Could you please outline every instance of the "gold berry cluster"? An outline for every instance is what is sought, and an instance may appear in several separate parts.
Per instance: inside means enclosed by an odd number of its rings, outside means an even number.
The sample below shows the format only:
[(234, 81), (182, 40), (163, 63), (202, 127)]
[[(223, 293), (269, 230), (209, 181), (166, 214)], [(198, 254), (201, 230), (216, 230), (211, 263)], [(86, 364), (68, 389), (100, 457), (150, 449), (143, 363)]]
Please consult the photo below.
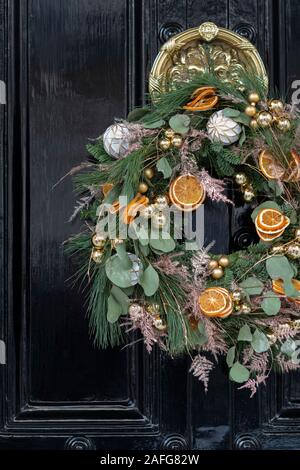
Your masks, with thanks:
[(240, 187), (241, 191), (242, 191), (245, 202), (251, 202), (256, 196), (256, 195), (252, 186), (249, 182), (247, 177), (244, 173), (240, 172), (235, 174), (235, 181)]
[(258, 109), (257, 107), (260, 101), (260, 97), (259, 94), (255, 92), (251, 92), (248, 96), (248, 100), (249, 104), (246, 106), (245, 111), (246, 115), (252, 118), (250, 123), (251, 129), (264, 128), (268, 128), (274, 124), (281, 132), (286, 132), (290, 130), (291, 124), (290, 119), (285, 115), (284, 110), (284, 105), (282, 101), (278, 99), (273, 99), (268, 102), (267, 109)]
[(224, 274), (224, 269), (230, 265), (230, 261), (228, 257), (224, 255), (223, 255), (217, 260), (213, 259), (209, 261), (208, 266), (208, 267), (211, 272), (210, 274), (212, 278), (217, 280), (218, 279), (222, 278)]
[(182, 146), (183, 140), (181, 136), (182, 135), (176, 134), (172, 129), (168, 129), (164, 131), (164, 136), (159, 142), (159, 147), (163, 150), (165, 151), (172, 147), (176, 148), (180, 148)]

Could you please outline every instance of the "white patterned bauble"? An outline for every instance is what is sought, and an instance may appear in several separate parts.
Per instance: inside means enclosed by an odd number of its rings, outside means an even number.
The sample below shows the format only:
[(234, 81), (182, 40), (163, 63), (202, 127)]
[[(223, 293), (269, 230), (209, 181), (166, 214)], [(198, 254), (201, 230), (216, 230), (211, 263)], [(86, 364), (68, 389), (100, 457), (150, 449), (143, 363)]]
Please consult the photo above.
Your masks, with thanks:
[(108, 127), (103, 136), (103, 143), (105, 151), (111, 156), (117, 159), (123, 158), (126, 154), (129, 148), (130, 142), (130, 132), (124, 124), (120, 123), (116, 123)]
[(218, 142), (224, 145), (230, 145), (239, 140), (239, 137), (242, 129), (240, 125), (232, 119), (228, 117), (224, 116), (222, 110), (213, 114), (208, 121), (207, 126), (207, 130), (209, 139), (213, 142)]

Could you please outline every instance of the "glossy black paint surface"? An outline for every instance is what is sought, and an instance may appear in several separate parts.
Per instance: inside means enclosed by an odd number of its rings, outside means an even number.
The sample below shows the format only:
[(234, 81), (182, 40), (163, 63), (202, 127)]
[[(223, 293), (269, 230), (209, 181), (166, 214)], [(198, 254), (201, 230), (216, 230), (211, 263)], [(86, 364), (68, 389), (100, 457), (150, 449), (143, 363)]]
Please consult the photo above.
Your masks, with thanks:
[[(142, 103), (149, 70), (160, 46), (173, 34), (208, 20), (235, 30), (255, 42), (269, 70), (271, 82), (285, 91), (300, 72), (298, 57), (300, 8), (297, 1), (247, 0), (71, 0), (0, 0), (0, 78), (8, 85), (8, 105), (0, 107), (0, 243), (1, 276), (0, 281), (0, 339), (5, 339), (7, 346), (7, 366), (0, 366), (0, 448), (105, 449), (157, 449), (300, 448), (300, 396), (299, 375), (286, 378), (274, 377), (268, 387), (249, 402), (247, 392), (237, 392), (228, 381), (225, 365), (221, 363), (212, 375), (209, 393), (205, 395), (201, 385), (188, 374), (189, 358), (179, 358), (174, 361), (157, 352), (149, 358), (141, 346), (118, 350), (100, 351), (94, 349), (89, 339), (83, 294), (66, 282), (77, 267), (63, 254), (62, 241), (79, 229), (79, 225), (66, 223), (74, 204), (71, 181), (67, 179), (53, 190), (56, 182), (73, 166), (84, 160), (86, 139), (96, 137), (117, 117), (123, 117), (134, 106)], [(250, 236), (241, 209), (232, 212), (225, 207), (208, 207), (205, 216), (207, 241), (215, 237), (217, 252), (227, 252), (233, 244), (241, 244)]]

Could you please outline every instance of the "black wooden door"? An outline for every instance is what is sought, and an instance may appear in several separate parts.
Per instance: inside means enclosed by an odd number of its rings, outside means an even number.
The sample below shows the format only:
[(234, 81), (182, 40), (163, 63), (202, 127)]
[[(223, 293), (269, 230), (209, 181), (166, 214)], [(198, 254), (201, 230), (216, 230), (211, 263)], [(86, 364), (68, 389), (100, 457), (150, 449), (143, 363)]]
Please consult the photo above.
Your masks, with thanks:
[[(94, 349), (89, 339), (83, 295), (66, 282), (76, 267), (63, 253), (62, 242), (79, 228), (66, 222), (74, 204), (71, 181), (67, 180), (53, 190), (53, 185), (72, 167), (84, 159), (86, 138), (98, 136), (116, 117), (123, 117), (134, 106), (142, 102), (149, 70), (159, 48), (171, 35), (209, 20), (238, 32), (256, 44), (268, 68), (271, 81), (284, 92), (300, 74), (300, 64), (298, 60), (300, 5), (297, 0), (77, 0), (0, 0), (0, 79), (6, 84), (7, 104), (0, 104), (0, 234), (1, 238), (0, 339), (6, 346), (6, 364), (0, 364), (0, 448), (105, 449), (157, 449), (300, 448), (300, 381), (297, 375), (282, 378), (274, 376), (269, 385), (250, 401), (246, 392), (236, 392), (228, 381), (226, 369), (222, 364), (212, 375), (209, 392), (206, 396), (201, 385), (188, 374), (189, 361), (183, 358), (173, 361), (156, 352), (150, 358), (141, 346), (103, 351)], [(237, 214), (232, 218), (224, 212), (219, 216), (216, 208), (211, 208), (209, 225), (217, 240), (218, 252), (227, 251), (233, 239), (242, 246), (248, 235)], [(226, 223), (229, 238), (225, 239), (220, 232)]]

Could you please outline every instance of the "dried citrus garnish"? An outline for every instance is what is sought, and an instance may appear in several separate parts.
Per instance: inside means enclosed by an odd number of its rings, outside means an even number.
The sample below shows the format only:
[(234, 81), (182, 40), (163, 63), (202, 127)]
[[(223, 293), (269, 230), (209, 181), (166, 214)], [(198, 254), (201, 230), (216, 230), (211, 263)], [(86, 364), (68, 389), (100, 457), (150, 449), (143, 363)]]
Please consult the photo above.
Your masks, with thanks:
[[(279, 279), (272, 281), (272, 288), (274, 292), (280, 295), (285, 295), (284, 286), (283, 280)], [(296, 279), (292, 279), (292, 283), (295, 289), (300, 292), (300, 281)], [(294, 302), (298, 304), (300, 304), (300, 297), (298, 298), (289, 297), (288, 300)]]
[(114, 185), (111, 183), (106, 183), (102, 185), (102, 191), (105, 198), (113, 187)]
[(277, 162), (275, 158), (270, 151), (266, 150), (262, 150), (264, 151), (260, 152), (259, 159), (259, 165), (260, 169), (266, 178), (271, 179), (278, 179), (282, 178), (285, 172), (284, 168)]
[(192, 97), (193, 99), (189, 102), (182, 108), (192, 111), (203, 111), (208, 110), (214, 107), (218, 103), (219, 99), (217, 95), (216, 96), (216, 91), (214, 87), (201, 87), (193, 92)]
[(269, 208), (265, 208), (260, 210), (255, 220), (255, 224), (257, 232), (260, 238), (264, 241), (271, 241), (281, 236), (286, 228), (290, 222), (289, 218), (284, 215), (283, 213), (276, 209)]
[(202, 203), (205, 198), (205, 193), (204, 188), (202, 184), (195, 176), (191, 175), (183, 175), (176, 178), (171, 185), (169, 191), (169, 196), (172, 203), (177, 206), (180, 210), (187, 211), (193, 210), (197, 208)]
[(210, 317), (220, 317), (224, 318), (231, 314), (232, 310), (232, 300), (229, 292), (225, 289), (217, 287), (212, 287), (204, 290), (200, 295), (198, 300), (200, 309), (203, 314)]
[(126, 224), (130, 224), (134, 219), (139, 211), (149, 203), (149, 199), (145, 196), (139, 193), (138, 192), (134, 199), (132, 199), (126, 207), (123, 214), (123, 222)]
[(291, 150), (290, 154), (291, 158), (289, 165), (289, 167), (284, 176), (283, 179), (284, 182), (295, 182), (299, 181), (300, 177), (300, 157), (296, 151), (295, 150)]

